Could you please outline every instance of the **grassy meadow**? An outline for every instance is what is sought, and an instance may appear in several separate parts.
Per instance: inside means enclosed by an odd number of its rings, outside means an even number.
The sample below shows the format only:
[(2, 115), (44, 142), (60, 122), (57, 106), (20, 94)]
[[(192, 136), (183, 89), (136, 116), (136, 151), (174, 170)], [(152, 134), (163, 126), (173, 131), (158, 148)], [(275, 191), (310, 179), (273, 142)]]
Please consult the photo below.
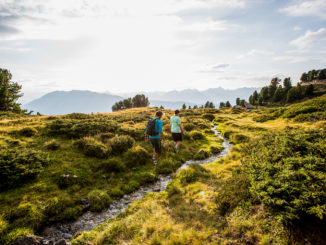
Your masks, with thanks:
[[(163, 151), (158, 166), (153, 166), (151, 159), (152, 147), (144, 141), (144, 132), (147, 121), (155, 112), (155, 108), (139, 108), (124, 110), (108, 114), (71, 114), (63, 116), (21, 116), (5, 113), (0, 114), (0, 158), (1, 162), (0, 207), (0, 226), (1, 244), (9, 244), (16, 239), (27, 234), (37, 235), (44, 227), (54, 223), (77, 219), (85, 211), (81, 201), (86, 198), (90, 204), (90, 211), (99, 211), (109, 206), (112, 201), (136, 190), (141, 186), (154, 182), (159, 174), (173, 174), (174, 179), (164, 192), (147, 194), (144, 199), (132, 203), (126, 211), (100, 225), (94, 230), (76, 234), (71, 244), (321, 244), (325, 237), (323, 231), (325, 227), (326, 199), (325, 156), (326, 152), (325, 117), (326, 95), (286, 107), (248, 110), (235, 109), (189, 109), (181, 111), (182, 121), (187, 134), (178, 154), (173, 151), (173, 142), (169, 130), (169, 121), (172, 111), (164, 110), (163, 124), (167, 139), (162, 143)], [(222, 142), (211, 130), (211, 122), (216, 125), (224, 137), (234, 144), (229, 154), (213, 163), (202, 165), (191, 165), (185, 169), (176, 171), (187, 159), (203, 159), (223, 149)], [(202, 148), (208, 154), (200, 153)]]

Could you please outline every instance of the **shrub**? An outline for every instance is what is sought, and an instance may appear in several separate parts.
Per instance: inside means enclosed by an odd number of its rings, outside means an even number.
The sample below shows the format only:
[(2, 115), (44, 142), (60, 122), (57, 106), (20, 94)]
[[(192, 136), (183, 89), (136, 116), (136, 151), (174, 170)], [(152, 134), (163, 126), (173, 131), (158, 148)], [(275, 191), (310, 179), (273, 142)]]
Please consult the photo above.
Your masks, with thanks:
[(137, 175), (137, 180), (138, 178), (141, 185), (148, 184), (155, 182), (157, 180), (157, 176), (155, 174), (148, 172), (143, 172), (145, 173), (141, 173)]
[(129, 136), (119, 135), (121, 136), (116, 136), (114, 137), (108, 141), (108, 145), (112, 148), (112, 153), (117, 155), (125, 152), (130, 148), (132, 147), (135, 142), (135, 140)]
[(88, 195), (89, 202), (91, 207), (90, 208), (91, 211), (101, 211), (111, 203), (111, 199), (109, 195), (105, 192), (101, 190), (92, 190)]
[(192, 138), (192, 139), (197, 140), (201, 140), (205, 139), (205, 137), (201, 132), (197, 131), (194, 131), (190, 133), (190, 134)]
[(111, 151), (110, 147), (108, 147), (102, 143), (98, 141), (93, 138), (89, 137), (84, 137), (84, 138), (77, 140), (75, 143), (80, 150), (82, 150), (85, 155), (90, 157), (105, 158), (109, 155)]
[(78, 176), (76, 175), (66, 174), (62, 174), (64, 175), (60, 175), (57, 180), (57, 184), (60, 189), (64, 189), (69, 187), (73, 185), (78, 183)]
[(203, 114), (202, 118), (203, 117), (205, 119), (210, 120), (208, 121), (213, 121), (215, 118), (216, 117), (212, 114)]
[(118, 128), (117, 123), (111, 120), (100, 118), (90, 118), (88, 119), (79, 120), (77, 119), (64, 119), (66, 120), (59, 119), (49, 123), (46, 126), (46, 134), (53, 136), (64, 136), (70, 138), (81, 138), (87, 136), (91, 136), (107, 132), (115, 132)]
[(262, 123), (267, 121), (276, 119), (274, 116), (270, 115), (264, 115), (256, 117), (255, 118), (254, 116), (253, 121), (257, 122)]
[(12, 150), (0, 151), (0, 190), (4, 190), (10, 188), (16, 187), (27, 182), (35, 179), (42, 170), (49, 162), (48, 155), (44, 154), (39, 151), (35, 151), (27, 149), (16, 150)]
[(325, 135), (318, 131), (311, 131), (289, 131), (273, 134), (266, 134), (253, 143), (248, 146), (248, 152), (250, 156), (247, 167), (250, 174), (251, 188), (252, 193), (274, 214), (280, 216), (284, 222), (295, 220), (307, 215), (314, 216), (323, 219), (326, 213), (325, 205), (326, 187), (326, 163), (325, 158), (326, 154), (325, 147)]
[(183, 126), (186, 131), (192, 131), (196, 126), (192, 123), (185, 123)]
[(71, 200), (66, 197), (62, 196), (58, 197), (53, 197), (48, 199), (45, 204), (44, 214), (48, 217), (50, 222), (56, 221), (59, 220), (58, 215), (60, 215), (66, 207), (68, 207), (72, 205), (73, 204)]
[(106, 173), (116, 172), (120, 172), (125, 170), (125, 164), (118, 158), (113, 158), (101, 163), (99, 167), (102, 170)]
[(223, 149), (223, 146), (219, 147), (214, 146), (210, 146), (210, 151), (212, 154), (216, 154), (220, 153)]
[(234, 132), (235, 131), (229, 130), (224, 130), (226, 131), (222, 131), (222, 133), (223, 137), (229, 139), (230, 137)]
[(232, 134), (230, 138), (231, 143), (233, 143), (237, 144), (247, 142), (249, 140), (248, 136), (238, 133), (234, 133), (236, 134)]
[(10, 216), (11, 225), (17, 226), (20, 227), (24, 227), (28, 226), (29, 227), (36, 228), (40, 227), (44, 216), (39, 208), (33, 204), (28, 202), (20, 203), (18, 206), (11, 209)]
[(124, 193), (121, 189), (120, 187), (116, 186), (114, 187), (110, 190), (109, 191), (110, 196), (115, 197), (113, 198), (118, 198), (123, 196), (124, 194)]
[(144, 165), (149, 162), (150, 158), (150, 154), (142, 147), (138, 145), (130, 149), (125, 153), (124, 158), (127, 166), (130, 167), (140, 165)]
[(251, 198), (249, 189), (250, 183), (247, 175), (242, 171), (241, 172), (233, 171), (232, 173), (232, 177), (225, 180), (222, 180), (219, 184), (219, 189), (217, 197), (216, 195), (217, 210), (218, 214), (223, 216), (228, 213), (233, 211), (233, 209), (237, 207), (240, 203), (249, 201), (250, 196)]
[(194, 182), (198, 180), (199, 178), (208, 177), (209, 174), (208, 173), (206, 169), (201, 166), (197, 164), (192, 164), (187, 167), (188, 168), (183, 169), (178, 172), (177, 177), (180, 181), (181, 184), (185, 184)]
[(172, 173), (179, 168), (182, 164), (182, 162), (178, 161), (175, 159), (172, 160), (172, 159), (165, 158), (165, 159), (160, 160), (158, 165), (155, 170), (157, 174), (168, 174)]
[(45, 143), (45, 148), (49, 150), (54, 150), (52, 151), (57, 150), (60, 148), (60, 144), (54, 139), (51, 140)]
[(210, 129), (207, 129), (203, 132), (206, 134), (214, 134), (215, 132), (214, 131)]
[(201, 160), (205, 159), (209, 157), (209, 153), (206, 151), (202, 149), (196, 153), (194, 157), (195, 160)]
[(37, 134), (38, 131), (35, 128), (31, 127), (27, 127), (20, 129), (18, 132), (19, 135), (27, 137), (31, 137)]
[(113, 138), (115, 135), (116, 134), (109, 132), (104, 133), (100, 134), (100, 138), (103, 143), (107, 143), (109, 139)]
[(133, 192), (137, 190), (140, 186), (140, 183), (139, 182), (135, 180), (131, 180), (128, 184), (126, 184), (123, 188), (125, 192), (126, 193), (128, 194)]

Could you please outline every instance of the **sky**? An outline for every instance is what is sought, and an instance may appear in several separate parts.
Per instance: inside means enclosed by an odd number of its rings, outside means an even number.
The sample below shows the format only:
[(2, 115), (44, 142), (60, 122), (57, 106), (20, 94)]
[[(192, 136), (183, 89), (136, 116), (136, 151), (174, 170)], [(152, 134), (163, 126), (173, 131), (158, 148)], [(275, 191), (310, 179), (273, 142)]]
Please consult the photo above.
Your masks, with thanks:
[(57, 90), (88, 90), (101, 92), (124, 93), (139, 91), (162, 91), (188, 89), (203, 89), (220, 87), (232, 89), (242, 87), (258, 87), (266, 85), (275, 76), (282, 78), (290, 76), (294, 84), (298, 82), (301, 74), (312, 69), (326, 68), (326, 0), (149, 0), (0, 0), (0, 68), (9, 69), (13, 75), (13, 80), (21, 84), (24, 92), (23, 102), (29, 101), (49, 92)]

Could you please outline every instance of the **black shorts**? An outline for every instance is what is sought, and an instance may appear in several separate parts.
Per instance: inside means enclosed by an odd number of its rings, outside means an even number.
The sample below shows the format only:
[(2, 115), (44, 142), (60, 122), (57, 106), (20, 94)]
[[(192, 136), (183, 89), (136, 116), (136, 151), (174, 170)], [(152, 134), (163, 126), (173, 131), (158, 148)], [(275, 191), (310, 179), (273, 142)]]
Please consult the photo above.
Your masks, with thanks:
[(175, 142), (182, 141), (182, 133), (172, 133), (172, 137)]
[(152, 138), (151, 137), (150, 142), (154, 148), (156, 153), (159, 154), (161, 153), (161, 140), (158, 138)]

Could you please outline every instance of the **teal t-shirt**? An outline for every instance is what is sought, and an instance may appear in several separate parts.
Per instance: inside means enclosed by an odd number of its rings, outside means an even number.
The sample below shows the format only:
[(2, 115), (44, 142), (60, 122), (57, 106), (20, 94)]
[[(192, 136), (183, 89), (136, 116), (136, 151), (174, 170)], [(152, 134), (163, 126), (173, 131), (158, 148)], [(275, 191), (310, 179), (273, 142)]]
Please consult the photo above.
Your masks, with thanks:
[(170, 122), (172, 127), (171, 129), (172, 133), (181, 133), (180, 124), (181, 124), (181, 120), (179, 116), (173, 116), (170, 118)]

